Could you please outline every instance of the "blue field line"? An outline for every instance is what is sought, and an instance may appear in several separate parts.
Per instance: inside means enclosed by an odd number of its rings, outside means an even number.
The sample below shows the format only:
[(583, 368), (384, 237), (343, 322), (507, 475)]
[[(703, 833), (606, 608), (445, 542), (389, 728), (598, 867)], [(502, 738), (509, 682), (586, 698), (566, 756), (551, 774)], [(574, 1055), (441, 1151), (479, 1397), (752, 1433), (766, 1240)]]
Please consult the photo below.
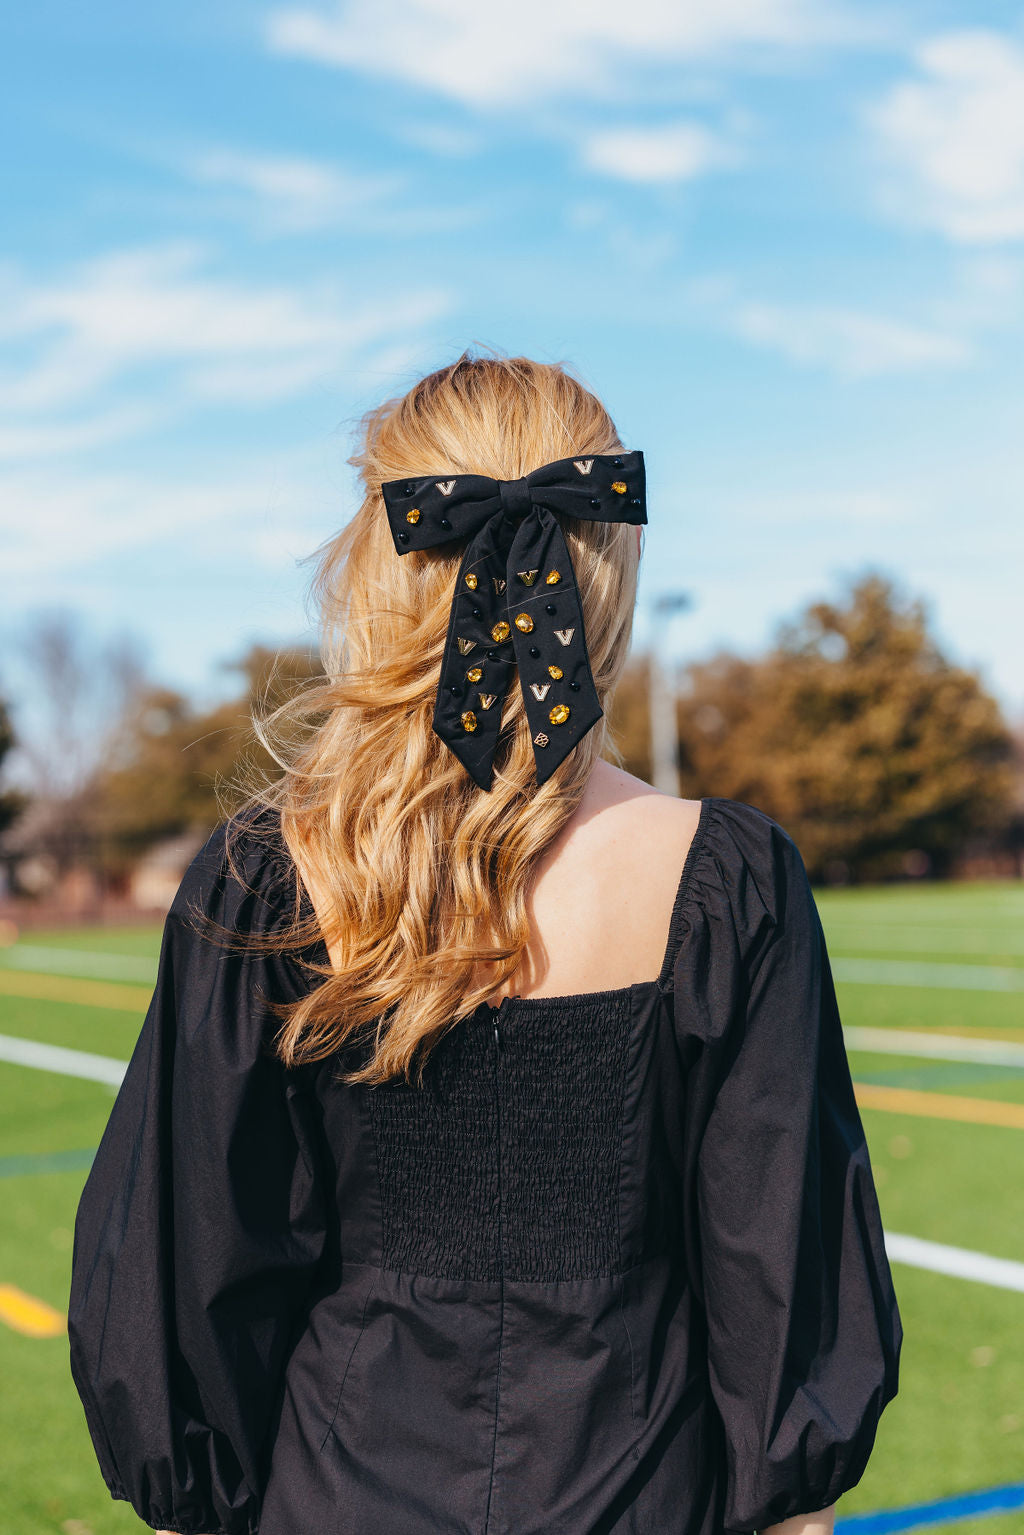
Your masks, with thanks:
[(846, 1535), (891, 1535), (895, 1532), (913, 1531), (953, 1524), (969, 1518), (996, 1514), (1024, 1508), (1024, 1481), (952, 1496), (931, 1502), (909, 1505), (901, 1508), (836, 1519), (835, 1529)]
[(34, 1174), (75, 1170), (90, 1167), (95, 1155), (96, 1147), (32, 1154), (14, 1155), (0, 1158), (0, 1179)]

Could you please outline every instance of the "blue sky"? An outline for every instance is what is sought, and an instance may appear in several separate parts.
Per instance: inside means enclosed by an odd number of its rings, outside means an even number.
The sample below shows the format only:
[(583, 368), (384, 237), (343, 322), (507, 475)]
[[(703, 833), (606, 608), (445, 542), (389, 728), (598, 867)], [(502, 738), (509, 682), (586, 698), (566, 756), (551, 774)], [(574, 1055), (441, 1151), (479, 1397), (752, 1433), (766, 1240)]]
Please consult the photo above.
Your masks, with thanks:
[(571, 364), (608, 404), (628, 446), (645, 450), (651, 497), (636, 644), (647, 641), (649, 604), (662, 591), (691, 590), (695, 607), (672, 622), (671, 645), (680, 657), (763, 645), (779, 620), (871, 564), (929, 602), (938, 634), (954, 658), (977, 667), (1013, 716), (1024, 711), (1020, 624), (1024, 483), (1024, 6), (987, 3), (832, 6), (827, 0), (590, 1), (354, 0), (350, 3), (71, 6), (40, 0), (9, 15), (0, 72), (2, 223), (0, 227), (0, 534), (6, 570), (0, 637), (9, 655), (28, 613), (73, 606), (100, 636), (137, 632), (158, 675), (212, 699), (233, 684), (221, 667), (254, 639), (282, 642), (307, 633), (302, 557), (347, 519), (356, 502), (349, 456), (359, 413), (476, 342)]

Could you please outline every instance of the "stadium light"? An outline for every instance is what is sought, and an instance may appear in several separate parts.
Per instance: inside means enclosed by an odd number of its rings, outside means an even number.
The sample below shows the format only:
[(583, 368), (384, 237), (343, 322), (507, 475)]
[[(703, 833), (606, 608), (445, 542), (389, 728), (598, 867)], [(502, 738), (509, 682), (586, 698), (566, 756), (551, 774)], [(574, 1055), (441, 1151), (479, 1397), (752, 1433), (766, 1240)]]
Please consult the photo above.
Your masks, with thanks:
[(670, 683), (660, 655), (671, 618), (692, 609), (693, 599), (691, 593), (678, 591), (660, 594), (651, 601), (652, 623), (648, 673), (649, 683), (649, 712), (653, 785), (660, 791), (678, 798), (680, 791), (678, 767), (678, 739), (676, 717), (676, 692), (674, 681)]

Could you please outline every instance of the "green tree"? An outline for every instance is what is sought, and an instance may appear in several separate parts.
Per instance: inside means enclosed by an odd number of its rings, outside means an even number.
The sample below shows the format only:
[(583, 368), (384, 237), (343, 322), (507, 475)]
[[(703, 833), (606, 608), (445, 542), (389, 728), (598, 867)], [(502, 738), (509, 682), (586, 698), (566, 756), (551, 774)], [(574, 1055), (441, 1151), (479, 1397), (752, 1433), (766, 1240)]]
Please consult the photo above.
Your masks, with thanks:
[(1007, 825), (1013, 800), (1012, 741), (999, 709), (973, 671), (950, 664), (929, 632), (924, 605), (902, 597), (880, 573), (867, 573), (854, 582), (843, 602), (815, 602), (793, 623), (783, 627), (769, 653), (753, 661), (725, 652), (689, 669), (687, 690), (679, 706), (680, 761), (685, 794), (721, 795), (753, 803), (780, 821), (799, 843), (811, 873), (820, 877), (882, 878), (908, 871), (943, 873), (969, 838)]

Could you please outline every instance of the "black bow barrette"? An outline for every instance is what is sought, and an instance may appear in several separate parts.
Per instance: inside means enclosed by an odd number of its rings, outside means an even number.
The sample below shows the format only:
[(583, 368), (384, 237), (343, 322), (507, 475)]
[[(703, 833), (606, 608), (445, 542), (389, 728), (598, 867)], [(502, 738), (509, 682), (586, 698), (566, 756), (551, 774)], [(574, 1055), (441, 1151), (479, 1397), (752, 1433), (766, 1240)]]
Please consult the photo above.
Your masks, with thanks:
[(513, 482), (476, 475), (440, 475), (383, 483), (382, 492), (397, 553), (402, 554), (460, 539), (470, 539), (458, 572), (432, 725), (482, 789), (491, 789), (493, 756), (500, 729), (501, 704), (517, 665), (535, 753), (538, 785), (542, 784), (602, 716), (588, 658), (580, 600), (569, 551), (554, 512), (602, 522), (647, 523), (644, 457), (638, 452), (565, 459), (541, 467)]

